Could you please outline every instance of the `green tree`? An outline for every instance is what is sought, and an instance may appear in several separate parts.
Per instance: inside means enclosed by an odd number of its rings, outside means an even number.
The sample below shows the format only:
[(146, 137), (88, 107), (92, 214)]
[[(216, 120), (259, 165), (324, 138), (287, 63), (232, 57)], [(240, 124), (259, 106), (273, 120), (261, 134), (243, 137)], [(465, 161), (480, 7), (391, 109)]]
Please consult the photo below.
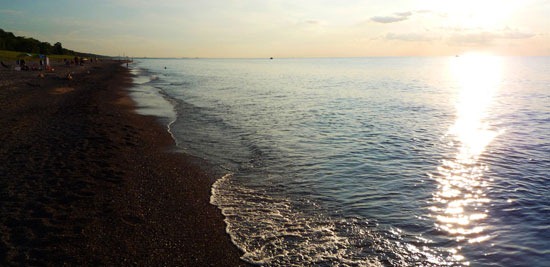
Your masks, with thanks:
[(21, 37), (16, 37), (17, 41), (17, 50), (24, 52), (31, 53), (39, 52), (39, 41), (35, 39), (31, 38)]
[(61, 43), (60, 42), (56, 42), (53, 47), (53, 54), (61, 55), (64, 54), (64, 50)]
[(53, 46), (47, 42), (42, 42), (33, 38), (29, 38), (20, 36), (15, 36), (13, 33), (4, 31), (3, 29), (0, 29), (0, 50), (7, 50), (23, 52), (30, 53), (53, 54), (64, 55), (78, 55), (82, 56), (86, 54), (82, 53), (76, 52), (75, 51), (63, 48), (60, 42), (55, 43)]
[(47, 42), (42, 42), (39, 44), (40, 50), (40, 54), (52, 54), (53, 49), (51, 44)]

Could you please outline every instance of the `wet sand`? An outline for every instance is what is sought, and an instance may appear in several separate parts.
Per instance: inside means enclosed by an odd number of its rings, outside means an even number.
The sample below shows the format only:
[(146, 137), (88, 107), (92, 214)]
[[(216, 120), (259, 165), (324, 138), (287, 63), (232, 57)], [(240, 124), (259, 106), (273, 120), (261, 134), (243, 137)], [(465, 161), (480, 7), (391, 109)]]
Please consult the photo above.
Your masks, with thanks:
[[(18, 72), (4, 69), (0, 71), (0, 266), (130, 266), (247, 266), (239, 259), (240, 253), (225, 232), (223, 217), (218, 209), (209, 203), (211, 179), (200, 162), (180, 153), (171, 152), (174, 144), (166, 129), (153, 117), (139, 115), (134, 112), (134, 105), (126, 91), (130, 84), (130, 74), (123, 66), (113, 62), (101, 62), (80, 67), (55, 66), (55, 73), (45, 73), (44, 78), (38, 77), (39, 72)], [(71, 80), (65, 78), (68, 72), (74, 72)]]

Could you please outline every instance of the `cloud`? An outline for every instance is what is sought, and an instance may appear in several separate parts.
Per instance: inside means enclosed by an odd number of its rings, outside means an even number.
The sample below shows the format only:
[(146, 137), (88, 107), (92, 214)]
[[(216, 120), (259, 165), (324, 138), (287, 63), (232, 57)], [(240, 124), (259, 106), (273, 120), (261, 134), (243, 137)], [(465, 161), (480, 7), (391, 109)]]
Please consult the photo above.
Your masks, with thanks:
[(408, 11), (406, 12), (396, 12), (395, 15), (401, 17), (408, 17), (412, 15), (412, 12)]
[(492, 44), (498, 40), (512, 40), (527, 39), (531, 38), (535, 36), (533, 33), (523, 32), (519, 30), (514, 30), (507, 28), (497, 31), (473, 31), (463, 30), (455, 32), (454, 34), (450, 36), (450, 42), (454, 44), (465, 45), (488, 45)]
[(391, 23), (403, 21), (408, 19), (413, 13), (409, 11), (405, 12), (398, 12), (393, 14), (395, 15), (387, 16), (377, 16), (371, 17), (371, 21), (377, 22), (380, 23)]
[(418, 33), (388, 33), (384, 38), (387, 40), (394, 40), (412, 42), (424, 42), (439, 39), (438, 37), (430, 36), (426, 34)]
[(372, 21), (380, 23), (392, 23), (406, 20), (409, 17), (397, 16), (376, 16), (371, 18)]
[(306, 20), (305, 23), (308, 24), (317, 25), (321, 24), (321, 22), (317, 20)]
[(535, 34), (522, 32), (518, 31), (511, 31), (500, 34), (498, 37), (501, 39), (528, 39), (535, 36)]
[(421, 10), (417, 10), (416, 13), (418, 13), (422, 14), (431, 13), (432, 11), (431, 10), (423, 9)]

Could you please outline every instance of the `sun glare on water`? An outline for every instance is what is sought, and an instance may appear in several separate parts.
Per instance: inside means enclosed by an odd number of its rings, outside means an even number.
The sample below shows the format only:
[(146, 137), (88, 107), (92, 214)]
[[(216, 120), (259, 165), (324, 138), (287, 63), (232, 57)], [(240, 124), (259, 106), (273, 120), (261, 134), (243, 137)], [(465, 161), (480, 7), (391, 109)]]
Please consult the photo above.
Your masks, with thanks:
[(488, 121), (487, 117), (493, 97), (498, 89), (502, 78), (501, 74), (502, 63), (499, 57), (480, 54), (469, 54), (459, 57), (453, 58), (450, 64), (450, 71), (459, 91), (455, 102), (456, 118), (453, 125), (449, 127), (448, 135), (449, 139), (449, 146), (457, 149), (456, 154), (451, 158), (442, 161), (435, 174), (431, 175), (438, 183), (438, 189), (433, 195), (433, 204), (431, 208), (431, 216), (435, 221), (437, 227), (451, 235), (459, 242), (478, 243), (489, 239), (492, 237), (484, 233), (484, 226), (479, 223), (488, 216), (487, 206), (490, 201), (485, 192), (489, 182), (483, 175), (489, 167), (479, 160), (479, 156), (484, 153), (487, 146), (499, 133)]
[(501, 72), (502, 64), (499, 57), (480, 54), (468, 54), (453, 61), (451, 67), (452, 74), (458, 82), (460, 90), (458, 98), (456, 102), (456, 118), (455, 123), (450, 129), (450, 131), (462, 145), (459, 155), (463, 160), (476, 158), (485, 148), (496, 135), (495, 131), (490, 129), (488, 124), (485, 120), (488, 110), (501, 80)]

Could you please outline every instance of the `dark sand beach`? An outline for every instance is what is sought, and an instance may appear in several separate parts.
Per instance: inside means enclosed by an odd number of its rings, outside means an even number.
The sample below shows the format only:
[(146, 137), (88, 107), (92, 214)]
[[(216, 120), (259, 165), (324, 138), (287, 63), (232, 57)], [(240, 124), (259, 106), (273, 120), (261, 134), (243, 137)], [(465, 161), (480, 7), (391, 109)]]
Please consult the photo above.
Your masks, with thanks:
[[(166, 129), (153, 118), (133, 113), (134, 105), (126, 91), (130, 84), (130, 73), (119, 63), (108, 61), (76, 67), (56, 66), (54, 72), (46, 73), (44, 78), (38, 77), (39, 72), (18, 72), (6, 69), (0, 71), (0, 266), (7, 266), (234, 266), (247, 265), (239, 259), (240, 253), (225, 232), (223, 218), (219, 210), (209, 203), (211, 179), (197, 161), (183, 154), (171, 152), (174, 144)], [(65, 78), (67, 72), (74, 72), (72, 81)]]

